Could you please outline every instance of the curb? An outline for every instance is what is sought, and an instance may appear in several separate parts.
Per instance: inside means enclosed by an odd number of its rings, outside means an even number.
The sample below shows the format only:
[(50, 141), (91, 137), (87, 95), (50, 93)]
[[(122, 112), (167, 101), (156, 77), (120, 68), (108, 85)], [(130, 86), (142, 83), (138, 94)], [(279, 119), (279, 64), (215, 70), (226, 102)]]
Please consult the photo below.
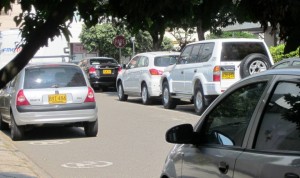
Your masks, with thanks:
[(17, 149), (9, 137), (2, 131), (1, 133), (0, 131), (0, 156), (1, 160), (0, 165), (0, 178), (5, 178), (9, 177), (16, 178), (52, 178), (45, 171), (34, 163), (24, 154)]

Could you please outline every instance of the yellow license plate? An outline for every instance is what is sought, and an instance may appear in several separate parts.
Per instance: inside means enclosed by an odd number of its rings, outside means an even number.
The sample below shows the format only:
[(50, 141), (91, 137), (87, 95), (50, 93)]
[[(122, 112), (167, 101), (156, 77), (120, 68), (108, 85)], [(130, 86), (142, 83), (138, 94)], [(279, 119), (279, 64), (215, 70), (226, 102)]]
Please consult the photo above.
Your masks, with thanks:
[(55, 94), (53, 95), (48, 95), (48, 100), (49, 104), (62, 104), (66, 103), (66, 94)]
[(112, 73), (111, 70), (103, 70), (103, 74), (111, 74)]
[(233, 72), (222, 72), (222, 79), (234, 79), (235, 77), (235, 73)]

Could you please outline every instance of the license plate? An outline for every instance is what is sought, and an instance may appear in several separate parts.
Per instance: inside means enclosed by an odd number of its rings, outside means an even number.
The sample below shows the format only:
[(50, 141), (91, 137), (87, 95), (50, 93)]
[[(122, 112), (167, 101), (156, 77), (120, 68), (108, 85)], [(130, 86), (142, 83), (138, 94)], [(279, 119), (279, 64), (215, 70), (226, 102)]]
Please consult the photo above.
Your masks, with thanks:
[(103, 70), (103, 74), (111, 74), (113, 72), (110, 70)]
[(222, 79), (234, 79), (235, 77), (235, 73), (233, 72), (222, 72)]
[(55, 94), (53, 95), (48, 95), (48, 100), (49, 104), (62, 104), (66, 103), (66, 94)]

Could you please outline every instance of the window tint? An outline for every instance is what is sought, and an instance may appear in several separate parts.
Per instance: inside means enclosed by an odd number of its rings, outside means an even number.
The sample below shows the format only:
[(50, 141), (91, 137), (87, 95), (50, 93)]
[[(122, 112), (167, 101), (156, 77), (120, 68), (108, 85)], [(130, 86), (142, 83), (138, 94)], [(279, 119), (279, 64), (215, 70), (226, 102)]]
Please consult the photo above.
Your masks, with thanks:
[(186, 46), (181, 54), (178, 62), (179, 64), (183, 64), (187, 63), (188, 59), (189, 61), (191, 51), (193, 47), (193, 45), (188, 45), (190, 46)]
[(189, 63), (195, 63), (200, 61), (200, 58), (199, 53), (202, 45), (198, 44), (194, 44), (196, 45), (193, 45), (193, 50), (192, 48), (191, 56), (188, 62)]
[(165, 56), (155, 57), (154, 60), (154, 65), (160, 67), (165, 67), (176, 63), (177, 59), (178, 56), (171, 55), (169, 56)]
[(135, 56), (137, 57), (132, 58), (128, 64), (128, 67), (127, 68), (131, 69), (132, 68), (136, 68), (138, 63), (139, 56)]
[(222, 46), (221, 61), (240, 61), (244, 59), (247, 55), (254, 53), (260, 53), (266, 55), (267, 55), (267, 53), (263, 44), (264, 43), (254, 42), (224, 42)]
[(211, 58), (214, 47), (214, 43), (205, 43), (207, 44), (203, 44), (203, 46), (201, 50), (199, 60), (198, 62), (205, 62), (209, 60)]
[(264, 112), (260, 126), (255, 146), (255, 149), (262, 150), (285, 150), (300, 151), (300, 102), (300, 84), (296, 83), (280, 82), (273, 93), (271, 98), (267, 105), (267, 107)]
[(137, 67), (147, 67), (149, 63), (149, 61), (148, 57), (144, 56), (141, 56), (138, 61)]
[(266, 82), (261, 82), (242, 87), (238, 89), (231, 94), (220, 102), (214, 110), (207, 116), (202, 129), (201, 130), (201, 139), (207, 144), (213, 144), (233, 146), (241, 146), (242, 144), (245, 133), (254, 110), (266, 86)]
[(107, 58), (108, 59), (102, 58), (104, 59), (90, 59), (90, 65), (94, 65), (105, 64), (117, 64), (117, 61), (113, 59)]
[(50, 88), (63, 87), (73, 87), (86, 86), (86, 83), (82, 72), (79, 67), (69, 66), (55, 66), (51, 67), (37, 67), (27, 68), (25, 71), (24, 88), (27, 89)]

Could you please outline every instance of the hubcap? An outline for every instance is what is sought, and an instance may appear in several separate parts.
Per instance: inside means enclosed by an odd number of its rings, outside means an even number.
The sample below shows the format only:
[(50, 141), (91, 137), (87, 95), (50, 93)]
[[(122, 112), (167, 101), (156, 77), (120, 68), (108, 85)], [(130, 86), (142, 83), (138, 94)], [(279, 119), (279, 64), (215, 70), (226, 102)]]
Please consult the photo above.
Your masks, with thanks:
[(266, 65), (263, 61), (257, 60), (255, 62), (254, 60), (251, 64), (249, 68), (249, 71), (250, 75), (254, 74), (267, 70), (267, 66)]
[(196, 95), (195, 104), (196, 102), (196, 107), (199, 111), (203, 106), (202, 95), (200, 91), (198, 91)]
[(168, 103), (169, 101), (169, 92), (167, 88), (164, 88), (163, 97), (164, 103)]

